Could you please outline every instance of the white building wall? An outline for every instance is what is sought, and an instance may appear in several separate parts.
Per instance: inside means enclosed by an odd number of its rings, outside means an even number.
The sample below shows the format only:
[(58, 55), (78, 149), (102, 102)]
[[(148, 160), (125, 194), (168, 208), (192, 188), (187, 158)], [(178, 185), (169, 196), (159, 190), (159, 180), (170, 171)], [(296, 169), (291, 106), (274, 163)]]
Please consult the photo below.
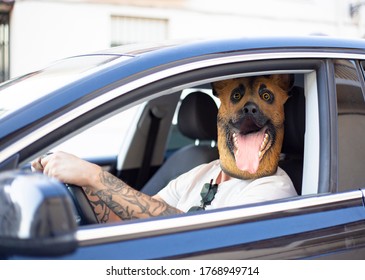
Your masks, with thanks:
[(51, 2), (21, 1), (15, 3), (11, 19), (11, 76), (16, 76), (44, 66), (50, 62), (64, 57), (108, 47), (109, 39), (109, 14), (95, 5), (90, 5), (72, 4)]
[[(333, 36), (354, 37), (363, 37), (365, 29), (363, 17), (365, 8), (360, 9), (359, 15), (352, 20), (349, 15), (349, 3), (357, 0), (224, 0), (179, 0), (177, 5), (169, 4), (167, 8), (161, 5), (161, 1), (115, 1), (49, 0), (24, 0), (15, 2), (11, 18), (11, 78), (42, 67), (58, 59), (65, 57), (110, 47), (111, 41), (111, 16), (127, 16), (166, 19), (168, 23), (168, 30), (166, 34), (166, 39), (174, 39), (270, 35), (290, 35), (325, 34)], [(111, 2), (126, 3), (117, 5)]]

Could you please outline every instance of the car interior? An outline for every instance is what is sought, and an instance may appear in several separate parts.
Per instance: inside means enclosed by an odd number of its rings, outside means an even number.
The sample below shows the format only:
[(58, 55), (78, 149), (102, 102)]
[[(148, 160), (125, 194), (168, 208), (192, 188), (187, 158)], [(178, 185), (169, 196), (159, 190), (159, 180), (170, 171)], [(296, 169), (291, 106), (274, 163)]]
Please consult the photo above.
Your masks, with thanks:
[(199, 165), (205, 163), (218, 159), (218, 149), (214, 144), (217, 140), (217, 129), (216, 122), (218, 110), (216, 103), (210, 96), (201, 91), (195, 91), (186, 96), (182, 101), (178, 110), (178, 120), (176, 129), (184, 136), (194, 141), (194, 143), (186, 145), (172, 153), (164, 162), (149, 180), (142, 186), (141, 191), (149, 195), (155, 195), (162, 187), (167, 185), (171, 180)]
[[(133, 169), (128, 168), (128, 158), (124, 159), (124, 165), (121, 169), (119, 176), (132, 186), (149, 195), (154, 195), (172, 179), (200, 164), (209, 162), (219, 157), (216, 145), (217, 132), (216, 125), (218, 99), (212, 95), (210, 85), (205, 84), (190, 90), (186, 97), (180, 92), (176, 94), (185, 97), (174, 104), (177, 115), (177, 123), (173, 124), (171, 118), (168, 133), (161, 128), (161, 121), (158, 135), (165, 134), (164, 140), (148, 140), (149, 145), (154, 141), (155, 149), (146, 146), (146, 149), (150, 149), (154, 154), (144, 158), (142, 163), (144, 171), (148, 170), (149, 174), (144, 181), (139, 181)], [(279, 166), (286, 171), (291, 178), (298, 194), (301, 194), (301, 189), (303, 173), (304, 136), (305, 132), (305, 102), (303, 80), (302, 75), (298, 75), (297, 82), (290, 92), (290, 97), (285, 105), (285, 134)], [(149, 117), (150, 130), (156, 131), (156, 128), (150, 128), (154, 125), (151, 114), (141, 114)], [(161, 149), (163, 154), (160, 162), (156, 164), (156, 156)], [(130, 149), (134, 150), (138, 149), (132, 140)], [(172, 116), (165, 115), (166, 119)], [(156, 146), (164, 146), (162, 149)]]

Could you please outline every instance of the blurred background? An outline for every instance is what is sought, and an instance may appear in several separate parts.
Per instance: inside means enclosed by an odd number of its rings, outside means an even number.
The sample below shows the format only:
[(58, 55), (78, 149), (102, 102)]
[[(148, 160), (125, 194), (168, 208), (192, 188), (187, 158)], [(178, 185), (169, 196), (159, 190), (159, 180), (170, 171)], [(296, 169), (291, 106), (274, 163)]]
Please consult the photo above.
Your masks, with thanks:
[(0, 0), (0, 82), (43, 67), (53, 61), (65, 57), (121, 45), (132, 43), (158, 41), (171, 39), (180, 40), (191, 38), (201, 38), (272, 35), (324, 35), (342, 37), (365, 38), (365, 1), (349, 0), (186, 0), (43, 0)]

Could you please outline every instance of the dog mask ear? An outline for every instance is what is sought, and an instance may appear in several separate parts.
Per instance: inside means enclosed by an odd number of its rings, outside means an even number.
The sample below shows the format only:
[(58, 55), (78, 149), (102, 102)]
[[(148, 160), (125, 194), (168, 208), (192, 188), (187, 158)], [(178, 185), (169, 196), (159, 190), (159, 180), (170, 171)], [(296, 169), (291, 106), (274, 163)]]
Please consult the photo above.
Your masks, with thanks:
[(285, 91), (288, 92), (293, 87), (294, 83), (294, 75), (292, 74), (273, 74), (275, 75), (270, 75), (270, 78), (281, 88)]
[(217, 97), (219, 97), (219, 93), (226, 87), (229, 82), (228, 80), (221, 80), (223, 81), (219, 81), (211, 83), (212, 88), (213, 92), (213, 95)]

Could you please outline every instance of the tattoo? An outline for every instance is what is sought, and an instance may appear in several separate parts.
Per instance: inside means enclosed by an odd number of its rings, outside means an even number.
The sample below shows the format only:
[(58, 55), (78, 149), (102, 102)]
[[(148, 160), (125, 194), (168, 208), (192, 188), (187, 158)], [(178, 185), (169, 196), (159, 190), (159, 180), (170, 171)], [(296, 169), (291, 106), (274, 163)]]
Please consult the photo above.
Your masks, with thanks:
[(108, 222), (110, 215), (110, 209), (103, 200), (102, 200), (93, 192), (88, 188), (84, 188), (84, 190), (87, 196), (95, 214), (96, 214), (97, 218), (100, 223), (104, 223)]
[[(100, 173), (100, 182), (107, 188), (95, 192), (95, 193), (105, 205), (123, 220), (128, 220), (142, 218), (152, 217), (182, 213), (181, 211), (173, 207), (162, 201), (155, 199), (136, 190), (130, 187), (122, 181), (105, 171)], [(105, 212), (103, 218), (105, 220)]]

